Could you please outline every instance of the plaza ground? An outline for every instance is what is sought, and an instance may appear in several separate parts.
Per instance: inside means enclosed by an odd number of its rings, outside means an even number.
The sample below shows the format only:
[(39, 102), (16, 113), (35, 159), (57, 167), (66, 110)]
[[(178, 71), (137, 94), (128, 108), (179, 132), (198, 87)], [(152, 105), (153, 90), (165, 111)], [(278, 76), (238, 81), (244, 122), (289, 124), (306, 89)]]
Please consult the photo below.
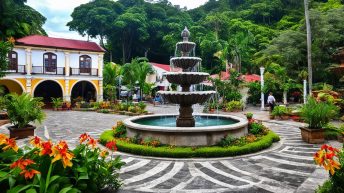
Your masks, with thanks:
[[(122, 159), (127, 163), (120, 171), (120, 176), (124, 184), (122, 188), (119, 192), (125, 193), (146, 192), (215, 192), (280, 192), (278, 193), (291, 192), (306, 193), (313, 192), (316, 187), (321, 184), (328, 178), (328, 174), (321, 168), (315, 165), (313, 159), (314, 152), (318, 150), (321, 145), (315, 145), (304, 143), (301, 139), (299, 127), (300, 123), (289, 121), (269, 121), (267, 111), (260, 111), (258, 107), (249, 107), (245, 112), (233, 113), (241, 117), (246, 112), (253, 112), (256, 118), (262, 120), (265, 125), (281, 136), (281, 141), (275, 144), (270, 148), (259, 153), (236, 157), (221, 158), (215, 159), (180, 159), (154, 158), (130, 155), (116, 151), (115, 155), (121, 155)], [(92, 136), (98, 138), (103, 131), (109, 129), (118, 121), (127, 118), (127, 116), (89, 112), (65, 111), (46, 111), (46, 120), (40, 125), (36, 131), (36, 135), (56, 141), (61, 140), (66, 140), (71, 146), (75, 146), (78, 142), (79, 135), (86, 132)], [(164, 106), (148, 106), (148, 111), (156, 113), (173, 113), (177, 112), (178, 106), (162, 105)], [(202, 108), (196, 106), (195, 111), (200, 112)], [(340, 146), (339, 143), (330, 141), (333, 145)], [(0, 132), (8, 132), (3, 127)]]

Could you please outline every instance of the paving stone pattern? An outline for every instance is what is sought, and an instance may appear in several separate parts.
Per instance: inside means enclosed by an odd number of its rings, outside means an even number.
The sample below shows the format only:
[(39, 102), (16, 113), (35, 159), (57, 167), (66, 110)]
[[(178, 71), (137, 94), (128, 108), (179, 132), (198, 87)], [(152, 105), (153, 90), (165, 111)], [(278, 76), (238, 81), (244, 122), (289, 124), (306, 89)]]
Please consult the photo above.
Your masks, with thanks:
[[(318, 185), (324, 182), (328, 177), (327, 173), (322, 169), (315, 165), (312, 156), (319, 146), (304, 143), (301, 139), (299, 130), (295, 125), (277, 121), (275, 122), (264, 122), (267, 126), (280, 135), (282, 140), (271, 148), (262, 152), (250, 155), (238, 157), (214, 159), (160, 159), (143, 157), (116, 152), (116, 155), (121, 155), (126, 164), (120, 171), (120, 176), (124, 184), (119, 193), (154, 192), (188, 192), (192, 193), (229, 192), (255, 192), (259, 193), (272, 192), (284, 193), (285, 192), (300, 192), (304, 193), (313, 192)], [(48, 133), (51, 139), (55, 141), (63, 139), (73, 146), (77, 145), (79, 135), (85, 132), (89, 133), (94, 137), (99, 137), (102, 131), (109, 129), (117, 120), (122, 120), (128, 116), (106, 114), (102, 114), (93, 112), (53, 111), (47, 111), (47, 118), (42, 125), (37, 128), (36, 135), (43, 136)], [(148, 107), (152, 111), (158, 113), (174, 112), (177, 108), (173, 106), (171, 107)], [(0, 132), (6, 132), (3, 128)]]

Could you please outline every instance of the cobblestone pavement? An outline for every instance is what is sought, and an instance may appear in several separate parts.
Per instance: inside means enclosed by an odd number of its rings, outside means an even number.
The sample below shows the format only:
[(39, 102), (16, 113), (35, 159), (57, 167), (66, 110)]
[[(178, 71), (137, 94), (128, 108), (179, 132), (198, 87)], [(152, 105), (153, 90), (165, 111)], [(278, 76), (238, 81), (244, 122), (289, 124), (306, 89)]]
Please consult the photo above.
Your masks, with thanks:
[[(120, 176), (124, 184), (122, 188), (119, 192), (124, 193), (147, 192), (195, 192), (199, 193), (222, 192), (258, 192), (256, 193), (273, 192), (286, 193), (293, 192), (306, 193), (313, 192), (317, 186), (327, 179), (327, 175), (325, 171), (315, 165), (312, 156), (315, 151), (319, 148), (319, 145), (313, 145), (302, 142), (300, 132), (296, 124), (292, 122), (263, 122), (270, 128), (281, 136), (281, 141), (269, 149), (259, 153), (238, 157), (214, 159), (162, 159), (143, 157), (116, 152), (117, 155), (121, 155), (126, 164), (120, 171)], [(44, 136), (48, 135), (55, 140), (63, 139), (68, 141), (72, 146), (78, 143), (78, 138), (80, 134), (86, 132), (90, 134), (94, 137), (98, 137), (102, 131), (109, 129), (117, 120), (121, 120), (127, 117), (118, 115), (107, 114), (103, 114), (92, 112), (77, 112), (47, 111), (47, 118), (37, 130), (35, 135)], [(166, 106), (156, 107), (148, 106), (149, 111), (157, 113), (172, 113), (178, 109), (174, 106)], [(257, 116), (264, 117), (264, 112), (257, 112)], [(248, 109), (254, 112), (253, 109)]]

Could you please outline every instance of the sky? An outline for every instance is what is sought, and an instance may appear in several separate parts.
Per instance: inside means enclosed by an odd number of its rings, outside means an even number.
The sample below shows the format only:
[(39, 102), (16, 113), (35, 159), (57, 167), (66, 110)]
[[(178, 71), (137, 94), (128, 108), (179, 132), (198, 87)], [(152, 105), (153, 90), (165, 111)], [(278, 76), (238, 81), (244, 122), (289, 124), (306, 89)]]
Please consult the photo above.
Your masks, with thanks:
[[(69, 31), (69, 28), (65, 25), (72, 19), (70, 16), (74, 9), (76, 7), (82, 4), (89, 2), (89, 0), (27, 0), (27, 4), (33, 8), (38, 11), (47, 18), (46, 22), (43, 27), (50, 37), (64, 38), (73, 39), (83, 40), (87, 40), (87, 36), (83, 37), (78, 34), (78, 33), (73, 31)], [(192, 9), (202, 5), (209, 0), (169, 0), (172, 4), (176, 5), (180, 5), (182, 7), (186, 6), (188, 9)], [(92, 41), (97, 41), (96, 39)]]

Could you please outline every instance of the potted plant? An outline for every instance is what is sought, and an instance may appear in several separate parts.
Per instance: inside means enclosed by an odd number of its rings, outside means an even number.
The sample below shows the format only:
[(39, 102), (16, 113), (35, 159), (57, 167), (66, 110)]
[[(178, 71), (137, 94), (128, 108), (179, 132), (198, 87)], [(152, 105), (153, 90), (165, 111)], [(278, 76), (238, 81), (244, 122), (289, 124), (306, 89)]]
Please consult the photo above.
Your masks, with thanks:
[(303, 121), (308, 124), (308, 127), (300, 127), (301, 131), (302, 138), (305, 142), (312, 143), (323, 143), (324, 141), (324, 126), (325, 126), (329, 123), (331, 119), (337, 116), (338, 112), (338, 108), (334, 105), (332, 103), (324, 102), (317, 102), (315, 98), (311, 97), (310, 97), (305, 105), (304, 104), (299, 113)]
[(8, 114), (9, 119), (13, 126), (9, 126), (8, 128), (10, 132), (10, 137), (19, 139), (34, 135), (35, 126), (30, 125), (31, 122), (37, 121), (41, 123), (45, 116), (42, 110), (43, 103), (41, 102), (42, 98), (33, 98), (30, 94), (25, 93), (21, 95), (11, 94), (6, 97), (7, 99), (6, 107)]
[(64, 101), (60, 98), (52, 98), (54, 97), (51, 98), (52, 102), (53, 110), (59, 110), (59, 108), (62, 108), (63, 102)]
[(288, 110), (287, 107), (283, 106), (276, 106), (273, 110), (271, 114), (272, 115), (275, 117), (279, 117), (280, 119), (285, 120), (289, 118), (288, 114)]

